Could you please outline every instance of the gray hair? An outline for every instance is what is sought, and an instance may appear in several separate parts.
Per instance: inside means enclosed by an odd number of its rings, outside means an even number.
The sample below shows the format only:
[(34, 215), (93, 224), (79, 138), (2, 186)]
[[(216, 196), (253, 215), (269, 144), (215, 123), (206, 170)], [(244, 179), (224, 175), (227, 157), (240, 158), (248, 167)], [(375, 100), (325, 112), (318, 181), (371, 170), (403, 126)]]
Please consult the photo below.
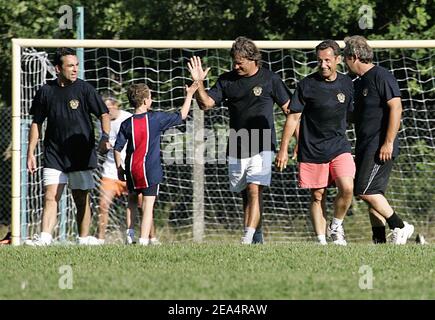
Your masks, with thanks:
[(367, 40), (363, 36), (356, 35), (349, 37), (344, 38), (345, 45), (346, 44), (343, 52), (345, 57), (356, 57), (363, 63), (367, 64), (373, 62), (373, 52), (372, 48), (368, 45)]
[(236, 38), (233, 44), (231, 49), (230, 54), (233, 59), (237, 56), (250, 60), (255, 61), (256, 65), (259, 66), (261, 65), (261, 58), (262, 58), (261, 54), (259, 50), (252, 40), (242, 36)]

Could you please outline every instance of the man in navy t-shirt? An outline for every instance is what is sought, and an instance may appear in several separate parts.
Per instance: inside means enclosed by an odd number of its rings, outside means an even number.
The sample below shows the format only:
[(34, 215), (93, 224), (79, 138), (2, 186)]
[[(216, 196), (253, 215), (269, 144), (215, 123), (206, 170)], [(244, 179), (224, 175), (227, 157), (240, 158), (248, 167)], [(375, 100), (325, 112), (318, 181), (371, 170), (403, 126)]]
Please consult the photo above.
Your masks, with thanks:
[(373, 233), (373, 242), (378, 243), (386, 243), (385, 228), (386, 222), (393, 231), (392, 242), (396, 244), (404, 244), (414, 231), (414, 227), (401, 219), (393, 210), (385, 197), (385, 193), (392, 168), (394, 159), (398, 154), (398, 140), (397, 135), (400, 125), (402, 109), (400, 90), (397, 81), (389, 71), (372, 63), (373, 57), (373, 51), (363, 36), (353, 36), (345, 39), (346, 46), (344, 50), (345, 61), (350, 71), (359, 76), (354, 82), (355, 92), (355, 107), (352, 118), (355, 122), (356, 142), (355, 158), (356, 166), (356, 175), (354, 193), (368, 204)]
[[(290, 111), (285, 124), (279, 153), (276, 158), (276, 165), (281, 170), (286, 166), (288, 158), (288, 145), (301, 117), (298, 143), (299, 183), (300, 187), (310, 189), (312, 198), (311, 197), (310, 211), (317, 236), (320, 243), (325, 245), (327, 231), (335, 244), (346, 245), (342, 223), (351, 204), (353, 193), (353, 181), (355, 173), (355, 165), (351, 153), (351, 146), (346, 136), (347, 118), (348, 112), (352, 111), (353, 103), (353, 88), (351, 79), (347, 76), (337, 72), (337, 64), (341, 62), (340, 49), (337, 43), (332, 40), (327, 40), (320, 43), (316, 48), (318, 64), (318, 72), (311, 74), (300, 81), (292, 97), (290, 105)], [(327, 230), (326, 222), (326, 210), (325, 206), (327, 194), (326, 188), (333, 183), (337, 186), (338, 192), (334, 202), (334, 217)]]
[(92, 86), (86, 82), (77, 78), (78, 72), (78, 60), (74, 50), (67, 48), (61, 48), (56, 51), (55, 66), (58, 76), (56, 80), (47, 83), (38, 90), (34, 98), (30, 112), (33, 116), (33, 121), (30, 128), (27, 155), (27, 167), (31, 174), (37, 171), (37, 165), (34, 153), (38, 140), (41, 135), (41, 127), (44, 121), (47, 120), (44, 143), (44, 165), (43, 174), (44, 196), (44, 207), (42, 219), (42, 231), (40, 236), (35, 235), (35, 239), (26, 241), (25, 244), (32, 245), (49, 245), (52, 241), (52, 232), (56, 224), (58, 203), (61, 197), (64, 187), (68, 183), (71, 189), (77, 210), (78, 235), (78, 244), (99, 244), (97, 239), (88, 235), (91, 219), (91, 213), (89, 195), (89, 190), (95, 187), (92, 172), (97, 167), (97, 157), (95, 149), (94, 130), (91, 114), (100, 119), (103, 132), (98, 151), (106, 152), (110, 146), (109, 141), (110, 121), (107, 107)]
[(261, 54), (252, 40), (244, 37), (238, 37), (232, 45), (231, 54), (233, 62), (233, 70), (220, 75), (216, 83), (210, 90), (206, 91), (203, 83), (210, 68), (202, 70), (200, 57), (193, 57), (188, 65), (193, 80), (200, 82), (196, 97), (201, 110), (207, 110), (223, 103), (229, 110), (230, 131), (227, 151), (229, 167), (230, 190), (234, 192), (241, 192), (243, 200), (245, 233), (242, 239), (242, 244), (263, 243), (263, 237), (261, 229), (262, 203), (262, 196), (263, 186), (270, 186), (271, 176), (272, 159), (276, 144), (276, 136), (274, 124), (273, 107), (276, 102), (286, 114), (289, 101), (289, 94), (286, 86), (277, 74), (261, 66)]

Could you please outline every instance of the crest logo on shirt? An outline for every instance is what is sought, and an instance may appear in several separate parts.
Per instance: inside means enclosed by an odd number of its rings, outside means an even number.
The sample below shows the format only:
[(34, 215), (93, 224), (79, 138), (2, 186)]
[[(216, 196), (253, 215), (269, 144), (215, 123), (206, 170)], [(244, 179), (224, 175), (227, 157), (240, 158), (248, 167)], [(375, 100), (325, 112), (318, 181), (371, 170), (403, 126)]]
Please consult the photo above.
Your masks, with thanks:
[(345, 94), (341, 93), (338, 93), (337, 96), (337, 98), (340, 103), (344, 103), (345, 99)]
[(368, 92), (368, 88), (364, 88), (362, 92), (362, 93), (364, 97), (367, 96)]
[(253, 88), (253, 92), (255, 96), (260, 96), (262, 92), (262, 87), (258, 86), (256, 86)]
[(70, 108), (75, 110), (76, 109), (78, 108), (79, 104), (79, 100), (73, 99), (74, 100), (70, 100), (69, 103)]

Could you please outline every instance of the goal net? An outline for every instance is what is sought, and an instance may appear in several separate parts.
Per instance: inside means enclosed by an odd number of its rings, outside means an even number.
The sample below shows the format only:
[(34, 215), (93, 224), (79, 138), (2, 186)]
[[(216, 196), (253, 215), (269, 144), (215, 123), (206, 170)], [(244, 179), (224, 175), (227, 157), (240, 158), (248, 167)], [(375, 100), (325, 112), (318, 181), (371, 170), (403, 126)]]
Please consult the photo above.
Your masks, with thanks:
[[(229, 191), (225, 154), (229, 122), (227, 107), (220, 105), (204, 113), (193, 106), (185, 123), (166, 132), (162, 138), (162, 156), (165, 179), (161, 185), (155, 208), (155, 220), (158, 236), (164, 241), (203, 241), (235, 240), (240, 238), (243, 222), (242, 200), (240, 195)], [(434, 62), (435, 54), (433, 42), (417, 46), (410, 42), (406, 43), (409, 48), (392, 48), (388, 42), (372, 42), (375, 52), (375, 63), (390, 70), (398, 80), (402, 95), (403, 110), (402, 123), (399, 133), (400, 155), (396, 160), (390, 180), (387, 196), (395, 210), (429, 240), (435, 240), (435, 199), (432, 191), (435, 180), (434, 114), (435, 92)], [(147, 82), (153, 93), (153, 111), (179, 111), (184, 99), (184, 85), (191, 82), (186, 62), (194, 55), (202, 57), (204, 66), (212, 67), (205, 85), (211, 88), (219, 75), (232, 67), (229, 52), (231, 41), (196, 41), (181, 47), (173, 42), (165, 42), (152, 46), (120, 47), (107, 40), (105, 47), (85, 47), (84, 52), (84, 78), (101, 94), (109, 94), (121, 101), (121, 109), (131, 111), (126, 96), (127, 87), (132, 83)], [(20, 48), (20, 93), (19, 110), (21, 139), (19, 144), (21, 149), (19, 174), (13, 172), (13, 179), (19, 179), (19, 231), (22, 240), (39, 231), (43, 206), (42, 171), (42, 143), (38, 144), (37, 152), (38, 170), (33, 176), (26, 172), (26, 155), (28, 130), (31, 122), (29, 111), (34, 94), (46, 81), (56, 77), (51, 63), (55, 49), (51, 45), (44, 48), (34, 45)], [(309, 241), (314, 235), (309, 213), (309, 190), (297, 188), (297, 163), (291, 162), (283, 173), (273, 171), (271, 186), (264, 191), (263, 227), (266, 242)], [(303, 77), (315, 71), (317, 64), (314, 50), (315, 42), (298, 47), (290, 42), (265, 42), (258, 42), (262, 53), (263, 67), (277, 72), (292, 91)], [(365, 204), (355, 199), (344, 223), (348, 241), (371, 241), (371, 229)], [(62, 241), (73, 240), (76, 235), (75, 210), (70, 191), (66, 190), (60, 204), (55, 237)], [(125, 229), (126, 196), (115, 200), (110, 209), (107, 237), (110, 242), (122, 242)], [(93, 214), (92, 232), (96, 234), (99, 205), (99, 183), (102, 170), (98, 169), (94, 173), (98, 186), (92, 193), (91, 207)], [(277, 105), (274, 112), (278, 141), (280, 138), (285, 119)], [(332, 202), (336, 191), (332, 188), (328, 193), (328, 218), (332, 217)], [(354, 129), (349, 125), (348, 135), (354, 145)], [(63, 46), (77, 47), (77, 43), (71, 41)], [(347, 72), (342, 64), (340, 72)], [(100, 156), (100, 164), (105, 160)]]

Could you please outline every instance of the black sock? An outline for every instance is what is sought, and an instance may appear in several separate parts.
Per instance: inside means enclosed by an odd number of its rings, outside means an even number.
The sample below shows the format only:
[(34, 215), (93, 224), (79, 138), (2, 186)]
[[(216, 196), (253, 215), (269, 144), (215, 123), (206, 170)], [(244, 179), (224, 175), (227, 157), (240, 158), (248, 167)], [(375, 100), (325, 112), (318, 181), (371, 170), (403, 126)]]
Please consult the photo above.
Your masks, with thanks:
[(403, 228), (404, 226), (402, 219), (394, 212), (393, 213), (391, 217), (386, 219), (386, 220), (388, 224), (390, 229), (393, 230), (396, 228)]
[(386, 235), (385, 226), (379, 226), (375, 227), (372, 227), (373, 236), (372, 237), (373, 243), (377, 244), (382, 243), (386, 243)]

